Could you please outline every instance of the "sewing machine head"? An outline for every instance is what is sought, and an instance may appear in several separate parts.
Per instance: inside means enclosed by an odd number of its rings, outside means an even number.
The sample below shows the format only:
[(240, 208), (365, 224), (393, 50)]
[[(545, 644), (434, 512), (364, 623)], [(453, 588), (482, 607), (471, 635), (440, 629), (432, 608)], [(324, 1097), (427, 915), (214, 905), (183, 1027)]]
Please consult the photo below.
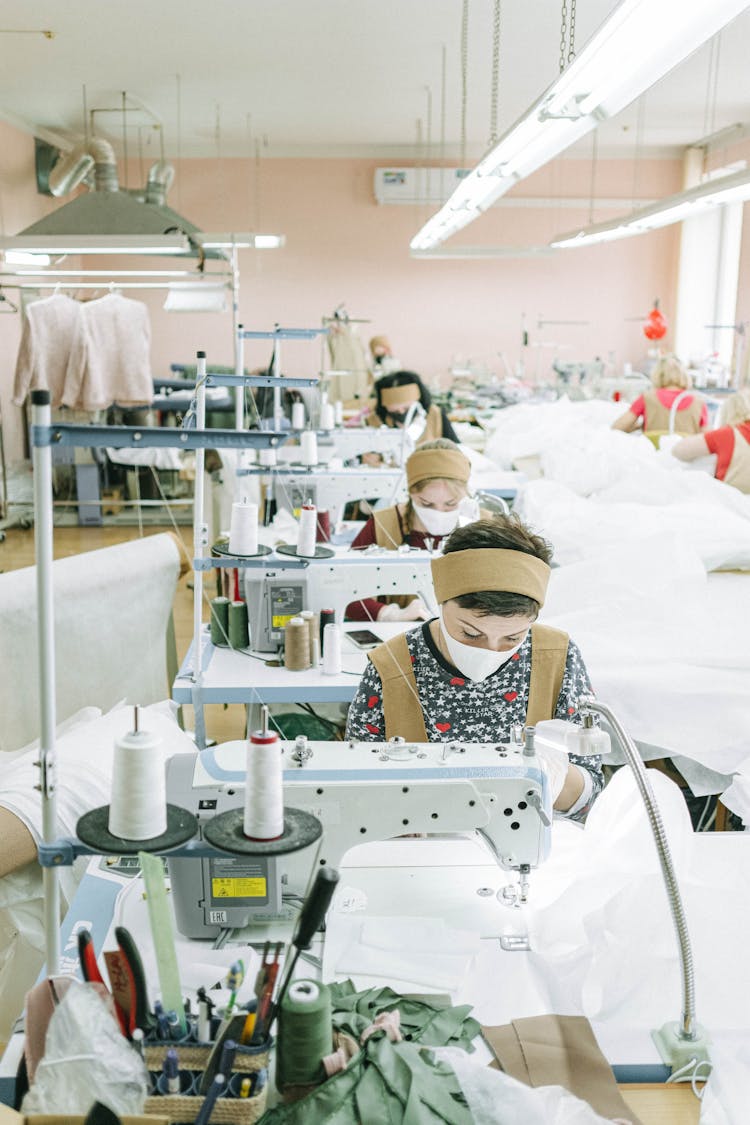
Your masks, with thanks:
[(307, 561), (277, 559), (243, 570), (244, 594), (247, 603), (252, 647), (259, 652), (276, 652), (284, 643), (284, 625), (302, 610), (334, 609), (336, 622), (343, 622), (346, 605), (358, 599), (388, 594), (419, 594), (428, 607), (435, 606), (430, 567), (431, 555), (428, 551), (409, 550), (405, 552), (381, 551), (374, 553), (337, 549), (334, 558)]
[[(345, 853), (358, 844), (408, 835), (478, 832), (497, 864), (524, 876), (545, 859), (549, 849), (552, 811), (548, 779), (533, 749), (516, 740), (505, 744), (379, 742), (297, 742), (283, 742), (285, 803), (316, 815), (324, 827), (320, 846), (292, 856), (267, 859), (224, 857), (204, 859), (173, 859), (169, 861), (178, 928), (189, 937), (215, 936), (223, 926), (232, 927), (283, 915), (282, 894), (303, 895), (313, 865), (327, 864), (338, 867)], [(177, 755), (168, 762), (167, 799), (195, 813), (200, 821), (241, 805), (244, 799), (246, 745), (241, 741), (226, 743), (194, 755)]]

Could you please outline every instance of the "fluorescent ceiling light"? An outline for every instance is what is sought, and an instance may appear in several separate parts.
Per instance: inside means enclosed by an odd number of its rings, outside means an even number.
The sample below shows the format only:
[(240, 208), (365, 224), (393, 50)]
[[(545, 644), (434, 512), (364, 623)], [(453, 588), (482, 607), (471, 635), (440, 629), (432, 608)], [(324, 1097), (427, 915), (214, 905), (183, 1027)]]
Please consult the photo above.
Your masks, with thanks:
[(17, 236), (0, 238), (0, 250), (20, 250), (32, 253), (46, 253), (54, 256), (68, 254), (103, 254), (172, 255), (190, 252), (190, 244), (184, 234), (168, 235), (77, 235)]
[(410, 250), (410, 257), (416, 259), (490, 259), (513, 258), (547, 257), (555, 253), (552, 247), (548, 246), (463, 246), (447, 247), (439, 246), (429, 250)]
[(750, 199), (750, 171), (741, 172), (707, 181), (695, 187), (665, 198), (649, 206), (605, 223), (596, 224), (558, 236), (549, 244), (554, 248), (585, 246), (635, 235), (683, 221), (718, 206)]
[(7, 265), (29, 266), (48, 266), (51, 260), (49, 254), (36, 254), (25, 251), (4, 250), (4, 260)]
[(202, 233), (193, 236), (195, 241), (206, 249), (229, 249), (236, 248), (273, 249), (281, 247), (285, 244), (285, 237), (281, 235), (242, 233)]
[(507, 133), (492, 147), (456, 189), (442, 208), (421, 228), (410, 244), (412, 251), (434, 247), (472, 221), (512, 187), (596, 127), (599, 121), (616, 115), (746, 8), (749, 0), (623, 0), (559, 78)]
[(175, 282), (170, 285), (163, 308), (170, 312), (224, 312), (226, 308), (226, 286), (220, 282)]

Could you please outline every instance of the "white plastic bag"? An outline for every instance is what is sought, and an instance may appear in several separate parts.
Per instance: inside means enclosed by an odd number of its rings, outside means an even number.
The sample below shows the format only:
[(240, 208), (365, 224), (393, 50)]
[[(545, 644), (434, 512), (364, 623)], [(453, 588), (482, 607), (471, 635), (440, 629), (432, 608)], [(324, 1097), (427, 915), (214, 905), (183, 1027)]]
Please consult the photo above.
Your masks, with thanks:
[(732, 1044), (713, 1044), (711, 1048), (711, 1059), (713, 1068), (703, 1093), (699, 1125), (746, 1125), (750, 1100), (750, 1042), (747, 1038), (739, 1041), (734, 1036)]
[(97, 1099), (120, 1116), (142, 1114), (148, 1089), (148, 1073), (143, 1060), (123, 1036), (106, 1004), (91, 986), (74, 981), (50, 1018), (46, 1036), (45, 1054), (37, 1068), (33, 1085), (23, 1100), (22, 1111), (25, 1115), (86, 1115)]
[(463, 1050), (453, 1047), (433, 1048), (435, 1057), (451, 1066), (460, 1084), (475, 1125), (539, 1125), (610, 1125), (610, 1120), (601, 1117), (590, 1106), (560, 1086), (529, 1087), (502, 1071), (490, 1068), (477, 1063)]

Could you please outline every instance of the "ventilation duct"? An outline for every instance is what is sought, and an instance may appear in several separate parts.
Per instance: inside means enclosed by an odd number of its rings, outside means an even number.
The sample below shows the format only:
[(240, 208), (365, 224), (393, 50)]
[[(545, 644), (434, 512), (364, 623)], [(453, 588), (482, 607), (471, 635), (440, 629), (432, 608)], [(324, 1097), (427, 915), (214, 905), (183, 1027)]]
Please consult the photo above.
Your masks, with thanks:
[[(145, 188), (134, 192), (120, 189), (113, 146), (101, 138), (93, 138), (88, 143), (61, 157), (50, 172), (50, 189), (55, 196), (68, 194), (93, 174), (93, 188), (60, 207), (47, 216), (18, 233), (17, 239), (49, 240), (49, 252), (56, 253), (55, 240), (59, 243), (58, 253), (65, 253), (65, 241), (85, 237), (149, 237), (185, 235), (190, 242), (189, 257), (225, 259), (227, 255), (220, 250), (202, 250), (192, 236), (201, 234), (200, 229), (166, 205), (166, 195), (174, 179), (174, 167), (160, 160), (151, 167)], [(4, 248), (11, 248), (12, 239), (3, 239)], [(166, 248), (164, 254), (177, 252)]]

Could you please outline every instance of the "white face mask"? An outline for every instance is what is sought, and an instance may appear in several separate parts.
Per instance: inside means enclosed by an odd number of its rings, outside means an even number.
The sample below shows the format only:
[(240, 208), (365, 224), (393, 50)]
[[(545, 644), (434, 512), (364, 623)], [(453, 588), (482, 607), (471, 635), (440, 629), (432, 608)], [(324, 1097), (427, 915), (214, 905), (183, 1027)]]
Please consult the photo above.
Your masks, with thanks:
[(461, 642), (449, 634), (443, 618), (443, 609), (442, 604), (439, 608), (440, 628), (452, 663), (461, 673), (474, 682), (481, 682), (494, 673), (517, 653), (524, 642), (526, 637), (513, 648), (502, 652), (479, 648)]
[(458, 526), (459, 516), (459, 507), (449, 511), (441, 511), (436, 509), (423, 507), (412, 500), (412, 506), (415, 513), (429, 534), (433, 536), (446, 536)]

